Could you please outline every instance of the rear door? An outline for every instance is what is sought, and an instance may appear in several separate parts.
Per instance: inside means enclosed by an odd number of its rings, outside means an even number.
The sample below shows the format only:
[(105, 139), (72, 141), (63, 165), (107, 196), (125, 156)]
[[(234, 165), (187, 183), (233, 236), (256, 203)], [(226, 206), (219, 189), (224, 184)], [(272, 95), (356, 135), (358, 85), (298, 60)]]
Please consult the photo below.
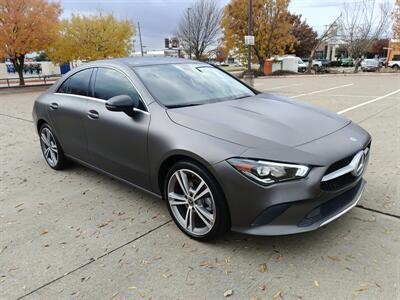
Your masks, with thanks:
[(87, 97), (91, 95), (89, 89), (93, 68), (85, 69), (74, 74), (65, 80), (54, 95), (48, 109), (52, 125), (65, 153), (73, 156), (82, 160), (86, 160), (87, 148), (87, 143), (85, 133), (83, 127), (83, 123), (86, 116)]
[(89, 162), (93, 165), (107, 172), (147, 189), (150, 189), (149, 176), (149, 172), (147, 152), (147, 141), (148, 129), (150, 121), (150, 115), (142, 101), (140, 109), (132, 117), (122, 112), (113, 112), (106, 109), (105, 104), (106, 100), (119, 95), (128, 95), (132, 97), (140, 97), (138, 92), (130, 79), (123, 73), (115, 68), (102, 68), (97, 68), (95, 78), (93, 82), (93, 98), (88, 99), (87, 110), (87, 115), (85, 119), (85, 127), (88, 143), (88, 148)]

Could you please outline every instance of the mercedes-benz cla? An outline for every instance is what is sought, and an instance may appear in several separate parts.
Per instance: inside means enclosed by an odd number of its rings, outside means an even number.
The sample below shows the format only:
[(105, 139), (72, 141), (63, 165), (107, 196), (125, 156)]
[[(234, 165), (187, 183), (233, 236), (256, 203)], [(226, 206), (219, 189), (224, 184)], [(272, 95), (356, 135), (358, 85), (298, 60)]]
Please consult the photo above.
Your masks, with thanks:
[(88, 63), (73, 69), (36, 100), (33, 113), (44, 157), (50, 167), (57, 170), (65, 167), (69, 161), (74, 161), (117, 178), (166, 200), (169, 211), (177, 226), (187, 235), (200, 240), (210, 239), (228, 230), (257, 235), (284, 235), (314, 230), (332, 221), (355, 206), (360, 199), (365, 183), (362, 177), (368, 161), (371, 139), (368, 133), (346, 118), (300, 101), (258, 92), (222, 70), (205, 63), (173, 58), (125, 58)]

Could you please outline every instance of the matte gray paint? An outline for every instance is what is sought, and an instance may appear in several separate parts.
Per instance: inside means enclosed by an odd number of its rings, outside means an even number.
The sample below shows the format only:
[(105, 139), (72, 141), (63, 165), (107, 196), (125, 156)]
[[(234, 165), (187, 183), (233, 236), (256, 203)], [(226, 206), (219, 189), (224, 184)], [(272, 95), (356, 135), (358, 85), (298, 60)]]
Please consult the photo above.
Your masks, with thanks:
[[(334, 192), (323, 192), (320, 188), (320, 182), (329, 165), (364, 148), (370, 140), (369, 134), (361, 128), (343, 117), (306, 103), (269, 94), (262, 94), (244, 99), (177, 109), (167, 109), (154, 100), (131, 68), (137, 65), (168, 63), (189, 63), (185, 60), (175, 59), (145, 59), (122, 59), (94, 62), (72, 70), (36, 100), (33, 112), (35, 123), (43, 120), (51, 125), (67, 155), (86, 165), (130, 183), (157, 195), (161, 194), (158, 182), (160, 167), (165, 160), (174, 155), (182, 155), (192, 158), (205, 166), (213, 175), (221, 186), (229, 207), (233, 230), (255, 234), (286, 234), (316, 229), (318, 224), (304, 228), (295, 227), (296, 222), (314, 207), (354, 187), (358, 181), (342, 190)], [(106, 67), (115, 69), (126, 75), (137, 89), (148, 110), (136, 112), (134, 116), (129, 116), (124, 113), (107, 111), (104, 105), (105, 101), (93, 98), (58, 94), (56, 92), (61, 83), (71, 75), (84, 68)], [(312, 169), (305, 179), (277, 184), (266, 187), (251, 181), (226, 162), (230, 157), (245, 157), (310, 165)], [(265, 209), (272, 205), (289, 202), (300, 203), (295, 210), (289, 210), (269, 226), (250, 227), (251, 223)], [(96, 120), (87, 115), (90, 110), (95, 110), (100, 114)], [(54, 102), (58, 103), (58, 109), (52, 110), (49, 105)], [(356, 138), (356, 143), (349, 138)]]

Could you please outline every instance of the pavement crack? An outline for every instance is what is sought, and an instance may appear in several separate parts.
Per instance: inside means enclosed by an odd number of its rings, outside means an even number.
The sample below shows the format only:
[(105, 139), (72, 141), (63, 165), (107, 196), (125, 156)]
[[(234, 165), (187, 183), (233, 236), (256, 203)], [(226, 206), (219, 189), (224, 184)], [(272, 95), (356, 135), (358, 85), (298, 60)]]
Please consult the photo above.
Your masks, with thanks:
[(6, 117), (15, 119), (20, 120), (27, 122), (33, 123), (33, 121), (31, 120), (26, 119), (18, 117), (13, 116), (11, 115), (0, 113), (0, 116), (4, 116)]
[(369, 211), (384, 215), (395, 218), (400, 219), (400, 216), (398, 215), (393, 214), (385, 212), (380, 211), (375, 209), (366, 207), (362, 205), (357, 205), (356, 207)]
[(44, 284), (25, 294), (17, 298), (17, 300), (22, 299), (48, 286), (55, 282), (60, 280), (69, 275), (89, 265), (98, 260), (103, 258), (124, 247), (146, 236), (155, 231), (172, 222), (172, 219), (169, 220), (159, 225), (131, 240), (105, 253), (101, 255), (96, 258), (92, 258), (87, 262), (82, 265), (79, 266), (72, 270), (67, 272), (60, 276)]

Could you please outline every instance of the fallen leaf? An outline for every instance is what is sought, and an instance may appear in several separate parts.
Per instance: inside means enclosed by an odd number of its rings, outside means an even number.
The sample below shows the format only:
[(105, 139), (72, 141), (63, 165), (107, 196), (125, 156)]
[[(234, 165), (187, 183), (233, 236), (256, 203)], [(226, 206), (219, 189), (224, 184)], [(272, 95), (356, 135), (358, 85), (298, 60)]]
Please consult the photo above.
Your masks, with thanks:
[(259, 265), (259, 272), (264, 273), (268, 270), (267, 267), (266, 263), (263, 263)]
[(102, 223), (97, 225), (98, 228), (100, 228), (104, 227), (108, 225), (108, 222), (104, 222)]
[(283, 299), (282, 292), (283, 291), (278, 291), (277, 293), (273, 295), (274, 300), (275, 299), (279, 297)]
[(337, 256), (327, 256), (328, 258), (334, 261), (340, 261), (341, 259)]
[(315, 280), (314, 283), (316, 287), (319, 287), (319, 282)]
[(233, 296), (233, 290), (231, 289), (227, 290), (224, 292), (224, 297), (226, 297), (226, 298), (231, 296), (232, 294)]
[(25, 204), (23, 203), (21, 203), (15, 206), (15, 208), (17, 208)]
[(259, 289), (263, 291), (267, 290), (266, 289), (266, 284), (263, 284), (259, 286)]
[(45, 230), (40, 234), (43, 235), (44, 235), (48, 233), (48, 232), (49, 231)]

